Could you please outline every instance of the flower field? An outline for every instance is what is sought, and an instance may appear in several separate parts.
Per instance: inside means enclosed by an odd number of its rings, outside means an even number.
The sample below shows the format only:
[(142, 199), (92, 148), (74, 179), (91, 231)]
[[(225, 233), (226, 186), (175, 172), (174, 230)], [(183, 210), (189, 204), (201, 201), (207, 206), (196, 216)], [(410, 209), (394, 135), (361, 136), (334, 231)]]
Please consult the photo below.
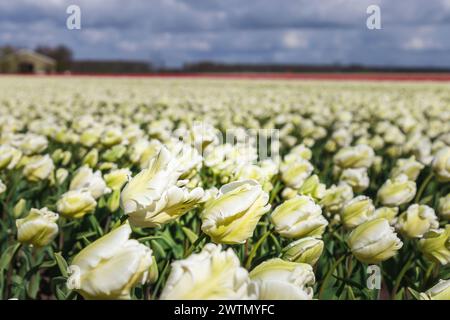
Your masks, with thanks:
[(447, 83), (407, 82), (352, 82), (237, 79), (49, 77), (11, 77), (0, 77), (0, 299), (200, 299), (275, 299), (300, 300), (323, 299), (450, 299), (450, 87)]

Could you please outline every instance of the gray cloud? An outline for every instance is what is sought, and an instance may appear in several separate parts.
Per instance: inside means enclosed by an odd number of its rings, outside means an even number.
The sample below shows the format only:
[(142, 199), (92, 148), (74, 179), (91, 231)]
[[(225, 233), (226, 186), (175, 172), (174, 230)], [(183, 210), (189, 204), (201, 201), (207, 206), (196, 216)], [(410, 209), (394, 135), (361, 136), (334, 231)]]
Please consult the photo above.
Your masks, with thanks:
[[(253, 1), (231, 0), (161, 0), (147, 1), (129, 0), (125, 2), (118, 0), (101, 1), (83, 0), (51, 0), (45, 1), (18, 0), (0, 2), (0, 44), (8, 43), (32, 48), (39, 44), (54, 45), (62, 43), (72, 48), (77, 58), (108, 58), (158, 60), (174, 66), (200, 60), (211, 60), (231, 62), (314, 63), (353, 63), (379, 65), (450, 66), (450, 0), (433, 0), (425, 2), (421, 0), (398, 1), (386, 0), (324, 0), (317, 2), (302, 0), (257, 0)], [(82, 12), (82, 30), (67, 30), (65, 26), (66, 9), (69, 4), (79, 4)], [(372, 31), (366, 28), (366, 7), (374, 3), (381, 7), (383, 29)]]

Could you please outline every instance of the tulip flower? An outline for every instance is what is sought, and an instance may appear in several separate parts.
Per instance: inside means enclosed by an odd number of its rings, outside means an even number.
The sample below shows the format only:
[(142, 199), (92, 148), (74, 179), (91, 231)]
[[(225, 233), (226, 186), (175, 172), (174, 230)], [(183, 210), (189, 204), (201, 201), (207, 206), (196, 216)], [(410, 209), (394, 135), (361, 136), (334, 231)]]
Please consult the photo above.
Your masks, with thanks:
[(0, 170), (6, 168), (9, 170), (13, 169), (19, 162), (22, 156), (22, 152), (16, 148), (13, 147), (8, 145), (0, 145)]
[(358, 145), (356, 146), (346, 147), (339, 150), (335, 155), (333, 159), (335, 164), (344, 169), (347, 168), (369, 168), (372, 164), (374, 160), (375, 155), (373, 149), (366, 145)]
[(308, 177), (310, 176), (313, 170), (313, 167), (311, 163), (303, 158), (298, 157), (294, 160), (291, 160), (283, 162), (280, 167), (281, 177), (285, 184), (290, 187), (296, 189), (300, 188)]
[(251, 282), (247, 271), (240, 266), (240, 261), (232, 249), (222, 250), (221, 246), (209, 243), (204, 247), (200, 253), (191, 255), (186, 259), (173, 262), (171, 270), (165, 286), (159, 299), (168, 300), (223, 300), (256, 299), (256, 294), (255, 287)]
[(390, 224), (390, 225), (394, 225), (397, 219), (396, 218), (399, 211), (399, 208), (397, 207), (380, 207), (375, 210), (373, 214), (373, 218), (384, 218), (388, 220)]
[(414, 204), (409, 206), (407, 210), (400, 215), (398, 221), (396, 225), (397, 230), (403, 235), (410, 238), (420, 238), (427, 232), (431, 229), (435, 229), (439, 227), (438, 220), (433, 208), (423, 205)]
[(42, 247), (51, 243), (58, 233), (58, 226), (56, 222), (59, 218), (58, 214), (51, 211), (45, 207), (41, 209), (31, 209), (29, 213), (25, 218), (16, 220), (17, 234), (17, 238), (19, 242), (32, 245), (38, 247)]
[(390, 226), (388, 220), (382, 218), (378, 218), (364, 223), (355, 228), (350, 234), (347, 242), (353, 254), (359, 261), (370, 264), (376, 264), (386, 260), (394, 256), (403, 245), (401, 241), (394, 232), (394, 228)]
[(95, 174), (92, 169), (86, 166), (84, 166), (77, 170), (75, 175), (72, 179), (70, 185), (69, 190), (78, 190), (83, 189), (89, 191), (94, 199), (97, 199), (103, 195), (111, 192), (111, 190), (107, 187), (105, 182), (103, 179), (100, 171), (96, 171)]
[(352, 169), (354, 168), (350, 168), (343, 170), (340, 177), (340, 181), (346, 183), (351, 186), (354, 192), (362, 192), (368, 188), (370, 181), (367, 173), (367, 169), (365, 168), (360, 168)]
[(27, 180), (34, 182), (47, 179), (53, 171), (54, 167), (53, 161), (48, 154), (44, 156), (35, 156), (29, 160), (25, 166), (24, 165), (23, 173)]
[(288, 238), (299, 238), (307, 236), (315, 236), (320, 237), (328, 224), (327, 220), (322, 216), (322, 212), (320, 206), (316, 204), (312, 198), (307, 196), (298, 196), (286, 201), (276, 208), (271, 215), (270, 218), (275, 227), (276, 232), (282, 236)]
[(394, 178), (400, 176), (398, 175), (405, 174), (408, 178), (408, 179), (412, 181), (416, 181), (421, 171), (424, 167), (424, 166), (421, 162), (416, 161), (414, 156), (411, 157), (407, 159), (398, 159), (395, 166), (394, 167), (391, 172), (391, 177)]
[(63, 194), (57, 203), (57, 211), (62, 215), (69, 218), (82, 218), (86, 214), (91, 213), (95, 210), (97, 203), (89, 191), (81, 189), (82, 190), (75, 190), (69, 191)]
[(131, 175), (131, 171), (127, 168), (123, 168), (125, 169), (121, 169), (113, 170), (107, 174), (104, 175), (104, 179), (108, 187), (113, 190), (120, 190), (123, 186), (129, 179)]
[(293, 262), (304, 263), (310, 264), (312, 267), (316, 264), (322, 253), (324, 246), (324, 244), (322, 240), (311, 237), (306, 237), (295, 241), (291, 243), (283, 249), (282, 259)]
[(298, 190), (298, 193), (302, 195), (306, 195), (311, 197), (316, 200), (319, 200), (323, 198), (325, 194), (326, 190), (326, 185), (321, 183), (320, 184), (319, 178), (317, 175), (313, 175), (308, 178)]
[(336, 213), (340, 211), (346, 202), (353, 198), (353, 190), (348, 184), (344, 183), (340, 183), (338, 186), (334, 185), (325, 191), (323, 198), (320, 201), (320, 205), (324, 207), (328, 212), (332, 213)]
[(445, 219), (450, 220), (450, 193), (445, 196), (446, 197), (442, 197), (439, 199), (439, 203), (438, 210), (439, 214)]
[(201, 214), (202, 224), (202, 231), (209, 235), (214, 242), (232, 244), (242, 243), (252, 235), (255, 228), (262, 215), (269, 211), (270, 205), (268, 205), (269, 196), (255, 180), (243, 180), (241, 181), (232, 182), (221, 187), (216, 197), (211, 199), (205, 204), (205, 208)]
[(369, 197), (365, 196), (358, 196), (353, 199), (347, 202), (344, 206), (341, 212), (341, 219), (344, 225), (348, 229), (352, 229), (365, 222), (373, 218), (375, 208), (372, 201)]
[(446, 265), (450, 263), (450, 226), (449, 224), (443, 229), (437, 229), (427, 232), (419, 242), (418, 246), (420, 251), (429, 259), (437, 262), (443, 265)]
[(255, 282), (257, 286), (260, 300), (311, 300), (313, 295), (313, 285), (315, 281), (315, 277), (312, 268), (309, 264), (286, 261), (278, 258), (265, 261), (253, 269), (250, 273), (251, 280)]
[(420, 299), (423, 300), (450, 300), (450, 280), (443, 280), (441, 279), (436, 285), (429, 289), (427, 291), (420, 294)]
[(450, 182), (450, 147), (444, 147), (436, 153), (436, 154), (433, 161), (432, 166), (437, 178), (440, 182)]
[(192, 190), (185, 188), (181, 188), (176, 185), (177, 180), (183, 172), (177, 169), (177, 162), (166, 148), (162, 148), (156, 157), (151, 160), (149, 168), (142, 171), (130, 180), (121, 192), (121, 205), (125, 213), (129, 216), (130, 222), (133, 226), (144, 227), (157, 227), (176, 219), (190, 210), (203, 200), (204, 192), (202, 188), (196, 188)]
[(150, 268), (152, 264), (152, 250), (148, 247), (135, 240), (129, 239), (132, 230), (127, 222), (87, 246), (76, 255), (72, 261), (70, 269), (75, 271), (68, 281), (68, 287), (78, 292), (86, 299), (131, 299), (130, 290), (137, 285), (145, 283), (148, 279)]
[(407, 203), (411, 201), (414, 197), (416, 193), (416, 185), (414, 181), (410, 181), (406, 175), (402, 174), (397, 177), (393, 179), (388, 179), (381, 187), (378, 191), (377, 196), (380, 201), (383, 205), (390, 206), (399, 206)]

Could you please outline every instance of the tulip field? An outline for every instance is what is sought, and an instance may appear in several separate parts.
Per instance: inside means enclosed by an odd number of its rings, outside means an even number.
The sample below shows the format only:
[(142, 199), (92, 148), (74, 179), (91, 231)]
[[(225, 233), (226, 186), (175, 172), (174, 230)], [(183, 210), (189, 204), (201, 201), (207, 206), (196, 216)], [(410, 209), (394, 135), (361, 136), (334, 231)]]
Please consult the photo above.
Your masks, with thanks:
[(447, 82), (321, 81), (237, 79), (113, 77), (30, 77), (8, 76), (0, 79), (0, 299), (72, 300), (76, 299), (191, 300), (219, 299), (228, 300), (388, 300), (450, 300), (450, 86)]

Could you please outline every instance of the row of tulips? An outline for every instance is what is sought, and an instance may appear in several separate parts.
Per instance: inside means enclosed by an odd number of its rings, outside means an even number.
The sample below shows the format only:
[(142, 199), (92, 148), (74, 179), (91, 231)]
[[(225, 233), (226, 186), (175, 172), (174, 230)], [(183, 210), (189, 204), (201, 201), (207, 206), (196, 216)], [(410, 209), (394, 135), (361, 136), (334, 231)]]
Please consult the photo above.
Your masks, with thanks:
[[(440, 299), (450, 299), (450, 125), (449, 91), (443, 85), (353, 84), (288, 82), (116, 79), (23, 79), (11, 77), (0, 80), (5, 90), (0, 93), (0, 196), (2, 206), (0, 248), (0, 298), (37, 299)], [(268, 139), (267, 132), (276, 132), (276, 138), (261, 145), (261, 137)], [(375, 286), (370, 285), (371, 270), (375, 270)]]

